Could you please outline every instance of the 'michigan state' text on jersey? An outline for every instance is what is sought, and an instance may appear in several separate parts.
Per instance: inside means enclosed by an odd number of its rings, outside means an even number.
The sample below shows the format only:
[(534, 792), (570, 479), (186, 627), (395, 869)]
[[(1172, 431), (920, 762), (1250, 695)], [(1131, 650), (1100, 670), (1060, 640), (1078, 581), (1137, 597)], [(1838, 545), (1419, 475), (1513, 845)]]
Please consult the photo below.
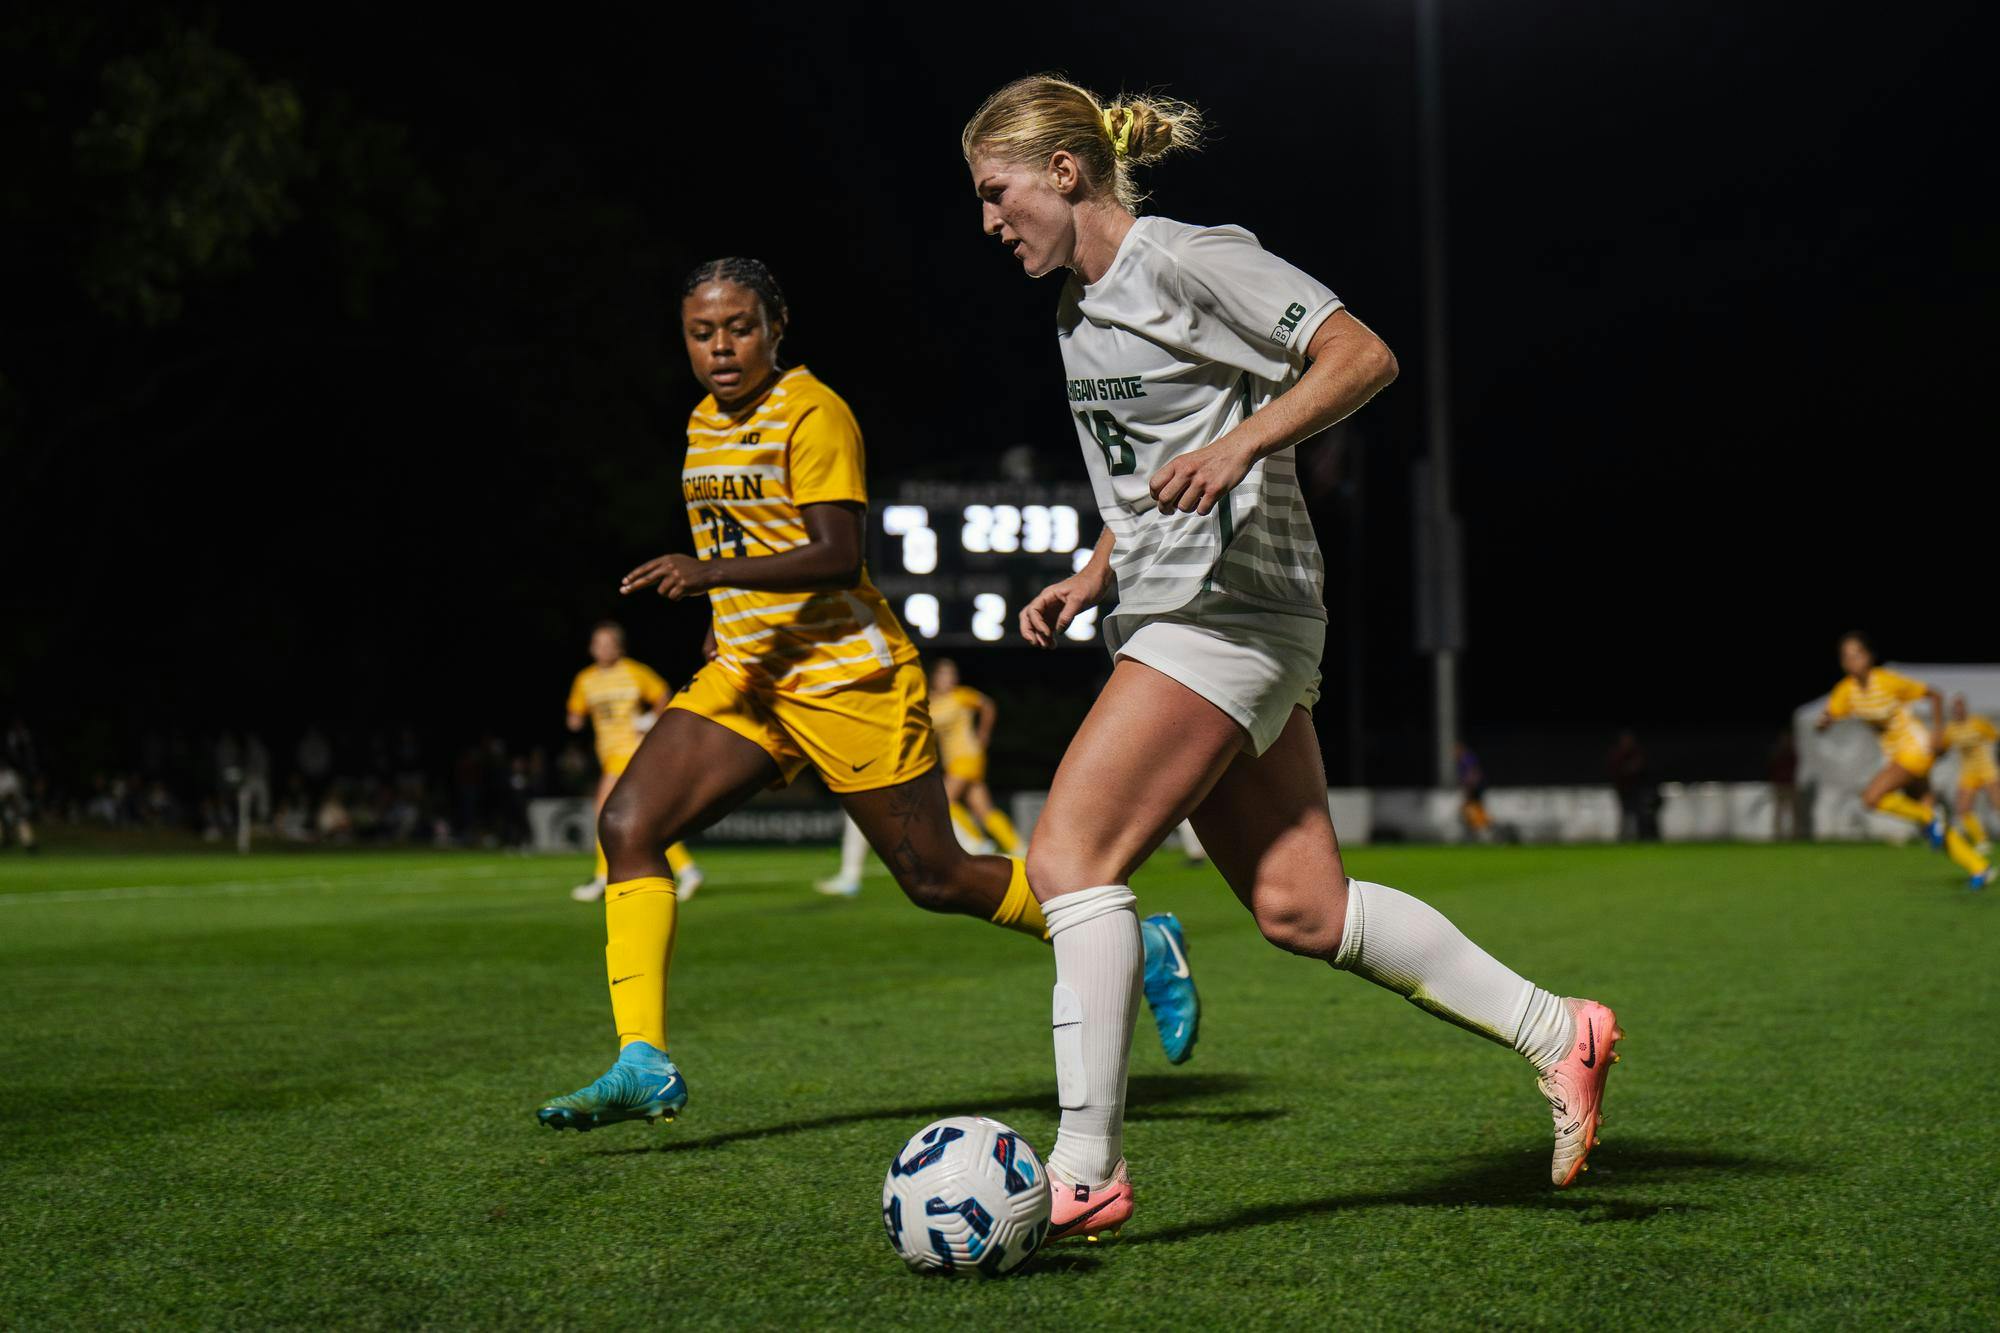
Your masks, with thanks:
[(1069, 278), (1057, 314), (1068, 398), (1101, 514), (1113, 535), (1119, 613), (1157, 613), (1178, 609), (1202, 591), (1220, 591), (1266, 609), (1324, 618), (1322, 558), (1297, 480), (1295, 450), (1289, 447), (1261, 459), (1209, 515), (1159, 511), (1149, 492), (1149, 477), (1169, 460), (1212, 443), (1286, 389), (1303, 370), (1305, 349), (1323, 321), (1343, 304), (1325, 285), (1263, 249), (1253, 234), (1236, 226), (1201, 227), (1148, 216), (1134, 222), (1109, 268), (1095, 284)]

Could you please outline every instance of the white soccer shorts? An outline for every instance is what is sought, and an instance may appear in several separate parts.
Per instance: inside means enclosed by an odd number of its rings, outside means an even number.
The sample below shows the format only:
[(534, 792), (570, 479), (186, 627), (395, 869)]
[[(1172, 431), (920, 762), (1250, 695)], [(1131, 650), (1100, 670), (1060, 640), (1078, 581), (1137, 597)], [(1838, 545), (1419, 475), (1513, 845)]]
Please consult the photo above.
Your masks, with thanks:
[(1208, 700), (1248, 731), (1252, 754), (1261, 755), (1278, 739), (1296, 706), (1311, 710), (1319, 696), (1326, 621), (1317, 617), (1273, 612), (1219, 592), (1205, 592), (1175, 611), (1141, 615), (1110, 615), (1104, 622), (1104, 641), (1113, 658), (1126, 657), (1160, 671)]

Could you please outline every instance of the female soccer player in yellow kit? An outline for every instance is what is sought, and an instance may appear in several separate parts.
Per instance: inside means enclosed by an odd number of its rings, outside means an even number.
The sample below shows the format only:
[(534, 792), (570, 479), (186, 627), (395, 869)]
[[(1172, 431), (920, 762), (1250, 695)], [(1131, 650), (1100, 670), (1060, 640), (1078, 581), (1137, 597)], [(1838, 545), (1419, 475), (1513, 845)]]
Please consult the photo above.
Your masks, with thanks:
[(1956, 754), (1959, 762), (1956, 790), (1956, 811), (1961, 829), (1980, 855), (1988, 855), (1989, 839), (1976, 810), (1977, 799), (1982, 793), (1986, 795), (1996, 814), (2000, 814), (2000, 762), (1996, 762), (1996, 741), (2000, 741), (2000, 731), (1987, 717), (1969, 714), (1965, 695), (1955, 695), (1951, 704), (1951, 721), (1944, 729), (1942, 737), (1945, 749)]
[[(803, 366), (781, 369), (777, 357), (790, 315), (775, 277), (755, 259), (730, 258), (701, 265), (685, 283), (680, 315), (691, 367), (709, 392), (690, 417), (682, 490), (698, 555), (666, 554), (627, 573), (621, 592), (653, 588), (672, 599), (707, 592), (713, 608), (707, 662), (648, 732), (604, 806), (598, 831), (608, 859), (606, 967), (621, 1050), (616, 1064), (592, 1085), (542, 1104), (537, 1117), (552, 1128), (586, 1130), (623, 1120), (672, 1118), (687, 1103), (687, 1085), (667, 1054), (666, 1002), (676, 919), (676, 895), (664, 848), (721, 818), (764, 788), (784, 786), (810, 766), (838, 797), (912, 901), (929, 910), (973, 915), (1042, 939), (1047, 927), (1019, 860), (967, 854), (953, 835), (917, 650), (864, 569), (863, 537), (867, 495), (861, 434), (847, 403)], [(1192, 1010), (1193, 989), (1182, 967), (1172, 997), (1176, 1013)], [(1185, 1059), (1193, 1039), (1191, 1022), (1182, 1041), (1162, 1028), (1170, 1060)]]
[[(595, 797), (595, 810), (600, 812), (616, 781), (673, 691), (653, 669), (626, 656), (624, 629), (617, 621), (605, 620), (594, 627), (589, 647), (594, 664), (581, 670), (573, 680), (567, 704), (567, 725), (573, 733), (591, 725), (601, 771)], [(685, 901), (699, 889), (703, 876), (684, 844), (676, 843), (665, 854), (676, 879), (678, 899)], [(600, 901), (605, 894), (607, 864), (601, 844), (597, 846), (594, 879), (571, 890), (573, 899), (586, 902)]]
[[(1982, 889), (1993, 879), (1993, 868), (1953, 826), (1940, 805), (1921, 802), (1905, 790), (1927, 778), (1940, 747), (1944, 730), (1942, 697), (1928, 685), (1878, 666), (1871, 640), (1861, 632), (1849, 632), (1839, 642), (1840, 664), (1847, 674), (1834, 688), (1816, 727), (1822, 732), (1838, 720), (1850, 718), (1866, 723), (1877, 732), (1885, 762), (1861, 793), (1863, 805), (1925, 828), (1935, 846), (1940, 844), (1953, 861), (1970, 875), (1973, 889)], [(1913, 714), (1909, 705), (1925, 698), (1932, 702), (1933, 729), (1926, 730)]]
[(995, 804), (986, 783), (986, 758), (998, 711), (990, 697), (962, 684), (955, 660), (941, 657), (932, 666), (930, 685), (931, 711), (945, 773), (945, 786), (954, 819), (976, 840), (983, 833), (1003, 852), (1012, 854), (1019, 850), (1019, 837), (1009, 818)]

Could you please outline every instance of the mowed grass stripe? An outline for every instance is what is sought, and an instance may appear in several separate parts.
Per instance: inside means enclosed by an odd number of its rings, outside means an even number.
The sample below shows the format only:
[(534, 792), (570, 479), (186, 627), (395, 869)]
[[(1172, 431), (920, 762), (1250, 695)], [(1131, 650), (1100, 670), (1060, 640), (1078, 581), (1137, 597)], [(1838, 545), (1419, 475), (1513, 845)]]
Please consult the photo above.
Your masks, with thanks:
[[(27, 886), (0, 891), (0, 908), (50, 904), (152, 898), (181, 898), (290, 893), (310, 890), (352, 892), (381, 891), (400, 893), (460, 892), (476, 884), (486, 888), (545, 891), (562, 877), (554, 868), (555, 858), (540, 866), (474, 867), (429, 866), (387, 875), (312, 875), (267, 879), (228, 880), (205, 883), (163, 883), (75, 889), (41, 889)], [(731, 886), (797, 883), (798, 872), (749, 869), (731, 872)], [(876, 877), (887, 880), (886, 871)]]

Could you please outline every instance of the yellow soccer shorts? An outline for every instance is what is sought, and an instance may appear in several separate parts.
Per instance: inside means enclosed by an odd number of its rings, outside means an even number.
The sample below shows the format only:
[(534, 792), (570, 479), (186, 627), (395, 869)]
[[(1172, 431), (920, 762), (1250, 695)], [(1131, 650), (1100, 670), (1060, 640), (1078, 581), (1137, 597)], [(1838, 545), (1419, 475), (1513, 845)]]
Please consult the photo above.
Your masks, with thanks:
[(1981, 761), (1963, 761), (1958, 776), (1958, 786), (1961, 791), (1977, 791), (1996, 781), (2000, 781), (2000, 766)]
[(944, 760), (945, 772), (949, 777), (975, 783), (985, 782), (987, 764), (984, 752), (975, 750), (950, 753)]
[(920, 663), (910, 662), (863, 682), (820, 694), (802, 695), (746, 688), (716, 662), (703, 666), (686, 689), (676, 694), (668, 707), (689, 711), (731, 730), (763, 748), (779, 766), (783, 787), (811, 765), (834, 794), (875, 790), (909, 781), (937, 766), (938, 758), (930, 715), (925, 674)]
[(609, 754), (600, 755), (601, 772), (614, 778), (622, 775), (636, 752), (636, 749)]
[(1889, 761), (1916, 777), (1927, 776), (1936, 759), (1927, 744), (1909, 743), (1888, 754)]

